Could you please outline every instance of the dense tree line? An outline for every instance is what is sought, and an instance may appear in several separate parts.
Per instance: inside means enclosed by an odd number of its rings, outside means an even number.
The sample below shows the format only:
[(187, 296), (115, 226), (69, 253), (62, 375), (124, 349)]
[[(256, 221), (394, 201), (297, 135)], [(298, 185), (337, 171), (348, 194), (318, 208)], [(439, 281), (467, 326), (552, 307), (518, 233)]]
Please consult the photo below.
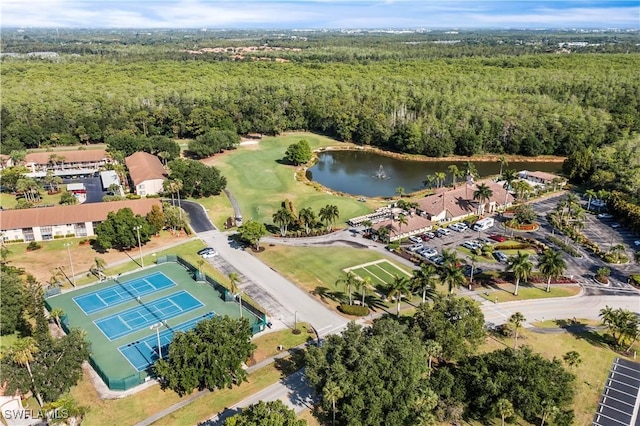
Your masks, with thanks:
[[(131, 63), (66, 59), (57, 63), (39, 62), (13, 59), (3, 62), (2, 151), (6, 152), (45, 145), (103, 141), (124, 134), (195, 139), (213, 129), (270, 134), (302, 129), (324, 133), (345, 141), (434, 156), (477, 154), (487, 152), (530, 155), (545, 154), (569, 154), (581, 149), (599, 147), (640, 129), (640, 63), (637, 55), (584, 55), (535, 55), (403, 61), (380, 61), (364, 64), (322, 63), (310, 61), (284, 63), (147, 60)], [(202, 139), (196, 147), (207, 147)]]

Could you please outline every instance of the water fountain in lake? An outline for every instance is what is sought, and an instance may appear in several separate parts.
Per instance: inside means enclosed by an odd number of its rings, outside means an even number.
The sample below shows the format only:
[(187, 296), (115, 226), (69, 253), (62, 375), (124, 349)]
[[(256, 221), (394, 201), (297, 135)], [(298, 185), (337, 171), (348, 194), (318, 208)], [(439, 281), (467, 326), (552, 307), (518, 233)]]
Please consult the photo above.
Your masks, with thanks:
[(385, 171), (382, 165), (380, 165), (378, 171), (375, 173), (373, 177), (377, 179), (384, 180), (390, 179), (390, 177)]

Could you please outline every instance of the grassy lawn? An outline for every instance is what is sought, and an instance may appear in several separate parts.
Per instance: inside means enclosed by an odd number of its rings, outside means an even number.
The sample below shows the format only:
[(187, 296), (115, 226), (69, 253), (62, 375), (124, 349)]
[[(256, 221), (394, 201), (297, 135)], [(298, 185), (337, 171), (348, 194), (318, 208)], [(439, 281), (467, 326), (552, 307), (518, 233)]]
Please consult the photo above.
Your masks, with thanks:
[[(493, 256), (493, 255), (486, 256), (484, 255), (480, 255), (482, 256), (478, 256), (478, 262), (491, 263), (497, 263), (497, 261)], [(473, 253), (468, 249), (464, 247), (459, 246), (458, 245), (457, 250), (465, 255), (465, 256), (470, 257)]]
[(482, 287), (476, 290), (480, 296), (490, 301), (494, 301), (497, 299), (498, 303), (520, 300), (535, 299), (558, 297), (567, 297), (579, 294), (580, 290), (580, 286), (551, 286), (550, 292), (546, 292), (546, 285), (520, 285), (518, 291), (518, 296), (514, 296), (515, 285), (511, 284), (501, 284), (499, 288), (491, 287)]
[(246, 364), (251, 366), (275, 355), (279, 353), (278, 346), (286, 348), (292, 348), (306, 342), (310, 339), (315, 339), (315, 334), (307, 323), (299, 322), (297, 327), (301, 332), (295, 335), (292, 330), (283, 330), (276, 332), (262, 333), (252, 341), (257, 347), (252, 357)]
[[(82, 424), (89, 426), (94, 425), (131, 425), (186, 398), (181, 398), (171, 390), (162, 391), (158, 385), (152, 387), (128, 397), (114, 400), (101, 400), (85, 373), (80, 383), (71, 390), (73, 397), (82, 405), (92, 407)], [(282, 376), (282, 372), (272, 364), (249, 375), (249, 381), (231, 389), (218, 390), (203, 397), (173, 414), (153, 425), (196, 424), (215, 413), (240, 401), (246, 397), (278, 381)], [(290, 330), (283, 330), (258, 336), (253, 342), (258, 346), (256, 353), (268, 354), (273, 352), (274, 343), (278, 342), (286, 348), (293, 347), (306, 340), (308, 335), (305, 331), (299, 335), (293, 335)], [(299, 323), (300, 328), (307, 326), (303, 323)]]
[(234, 215), (233, 209), (227, 196), (223, 192), (220, 195), (197, 199), (189, 198), (188, 200), (201, 204), (206, 210), (211, 220), (219, 229), (224, 230), (224, 226), (227, 218), (235, 216)]
[(5, 335), (3, 335), (0, 340), (0, 353), (5, 353), (8, 349), (12, 347), (19, 338), (20, 337), (18, 332), (14, 332), (16, 333)]
[[(265, 223), (272, 223), (272, 214), (280, 208), (280, 203), (286, 199), (292, 201), (296, 211), (306, 207), (312, 208), (316, 213), (328, 203), (338, 206), (341, 221), (370, 212), (375, 204), (359, 202), (355, 197), (333, 195), (316, 189), (312, 186), (296, 181), (294, 177), (296, 169), (291, 165), (281, 164), (286, 148), (304, 138), (308, 141), (312, 149), (339, 144), (337, 141), (321, 136), (309, 133), (297, 133), (278, 137), (266, 137), (257, 144), (241, 146), (236, 150), (205, 160), (207, 164), (214, 165), (219, 168), (228, 181), (228, 187), (240, 204), (245, 220), (252, 218)], [(222, 216), (229, 216), (227, 212)]]
[[(573, 406), (576, 416), (574, 424), (579, 425), (586, 425), (591, 424), (608, 371), (614, 358), (619, 355), (608, 347), (604, 342), (601, 334), (588, 332), (576, 334), (567, 333), (555, 334), (541, 334), (524, 329), (519, 338), (519, 345), (528, 345), (548, 359), (556, 358), (561, 359), (566, 352), (573, 351), (580, 353), (582, 363), (574, 367), (566, 367), (576, 375), (576, 392)], [(490, 338), (481, 350), (490, 351), (513, 346), (513, 339), (508, 338), (502, 339), (496, 339)], [(493, 423), (499, 425), (499, 420)], [(522, 422), (518, 424), (527, 424)]]
[[(43, 205), (58, 205), (61, 199), (61, 195), (66, 189), (66, 185), (60, 185), (61, 192), (56, 194), (50, 195), (45, 191), (40, 192), (41, 197), (41, 201), (34, 205), (38, 206)], [(9, 193), (4, 192), (0, 194), (0, 206), (6, 209), (11, 209), (15, 208), (19, 199), (22, 199), (22, 196), (18, 197)]]

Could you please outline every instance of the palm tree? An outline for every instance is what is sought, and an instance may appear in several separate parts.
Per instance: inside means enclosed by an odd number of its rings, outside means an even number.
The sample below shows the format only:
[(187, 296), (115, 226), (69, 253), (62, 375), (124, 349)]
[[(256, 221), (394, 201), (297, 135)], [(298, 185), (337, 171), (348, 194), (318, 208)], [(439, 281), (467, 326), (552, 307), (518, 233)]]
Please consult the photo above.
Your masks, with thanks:
[(622, 244), (616, 244), (611, 247), (609, 251), (616, 262), (619, 262), (620, 256), (621, 254), (625, 252), (625, 246)]
[(339, 217), (339, 211), (337, 206), (333, 205), (327, 205), (320, 209), (319, 216), (320, 220), (325, 223), (327, 227), (327, 231), (330, 232), (332, 228), (331, 226)]
[(291, 212), (287, 209), (283, 207), (273, 214), (272, 218), (275, 224), (279, 226), (281, 235), (283, 237), (285, 237), (287, 233), (288, 227), (290, 225), (294, 222), (294, 218)]
[(396, 188), (395, 192), (401, 199), (404, 196), (405, 192), (405, 191), (404, 187), (400, 186)]
[(473, 253), (470, 255), (471, 263), (470, 279), (470, 283), (473, 283), (475, 268), (476, 270), (476, 265), (479, 258), (479, 256), (475, 253)]
[(299, 221), (303, 225), (305, 229), (305, 234), (309, 235), (311, 226), (316, 223), (316, 216), (314, 211), (310, 208), (304, 208), (299, 211), (298, 216)]
[(456, 181), (458, 177), (462, 177), (461, 172), (455, 164), (453, 164), (448, 166), (448, 170), (451, 175), (453, 187), (454, 186), (456, 185)]
[(61, 328), (61, 318), (65, 315), (64, 311), (61, 308), (58, 307), (51, 309), (50, 316), (55, 322), (58, 327)]
[(515, 229), (519, 227), (520, 224), (518, 220), (514, 217), (513, 218), (506, 222), (505, 225), (509, 227), (511, 230), (511, 237), (513, 237)]
[(577, 194), (576, 194), (572, 192), (568, 192), (564, 200), (568, 209), (569, 216), (572, 217), (572, 215), (580, 206), (580, 199)]
[(426, 303), (426, 298), (428, 293), (430, 298), (434, 297), (436, 293), (435, 290), (438, 279), (437, 270), (434, 265), (423, 263), (418, 270), (414, 270), (412, 279), (412, 283), (414, 288), (422, 291), (422, 303)]
[(228, 275), (230, 285), (230, 289), (234, 297), (238, 297), (239, 305), (240, 317), (244, 316), (243, 315), (242, 308), (242, 302), (241, 295), (238, 284), (240, 281), (240, 275), (236, 272), (230, 272)]
[(513, 188), (516, 193), (516, 194), (519, 199), (525, 199), (532, 190), (532, 188), (530, 184), (525, 181), (521, 180), (519, 180), (514, 183), (513, 184)]
[(335, 383), (331, 381), (328, 381), (323, 389), (323, 397), (332, 402), (333, 421), (332, 424), (335, 425), (336, 409), (336, 401), (343, 397), (344, 394), (340, 387)]
[(377, 231), (378, 236), (381, 241), (389, 243), (389, 239), (390, 229), (387, 227), (380, 227)]
[(356, 279), (354, 282), (354, 286), (356, 290), (361, 292), (361, 306), (365, 306), (365, 299), (368, 288), (369, 289), (373, 287), (373, 283), (371, 277), (367, 276), (366, 276), (362, 279)]
[(463, 169), (464, 176), (467, 180), (470, 177), (474, 177), (478, 176), (477, 169), (474, 163), (470, 161), (468, 161), (464, 164)]
[(24, 366), (27, 370), (32, 383), (32, 390), (36, 397), (41, 407), (42, 407), (44, 403), (42, 397), (35, 387), (35, 383), (31, 368), (31, 364), (35, 359), (34, 355), (39, 352), (39, 349), (34, 338), (30, 337), (26, 337), (18, 340), (14, 345), (10, 352), (11, 359), (17, 364)]
[(435, 175), (438, 183), (438, 187), (443, 187), (446, 179), (446, 173), (444, 172), (436, 172)]
[(554, 193), (556, 190), (558, 185), (564, 182), (564, 179), (560, 177), (554, 177), (551, 182), (553, 189)]
[(388, 299), (396, 298), (396, 305), (397, 315), (399, 318), (400, 312), (400, 306), (401, 300), (404, 294), (410, 292), (410, 286), (411, 282), (407, 276), (402, 276), (394, 275), (394, 279), (389, 285), (387, 297)]
[(501, 426), (504, 426), (506, 418), (513, 416), (515, 413), (512, 403), (508, 399), (502, 398), (496, 402), (496, 408), (501, 417)]
[[(402, 233), (401, 230), (403, 225), (407, 225), (408, 223), (408, 218), (403, 214), (399, 214), (396, 221), (397, 221), (398, 225), (398, 234), (400, 237)], [(402, 240), (402, 236), (400, 239)]]
[(516, 255), (510, 257), (506, 270), (514, 273), (516, 280), (514, 295), (517, 296), (520, 282), (522, 281), (526, 282), (530, 275), (532, 268), (532, 263), (529, 259), (529, 254), (518, 251)]
[(580, 358), (580, 353), (576, 351), (569, 351), (563, 356), (563, 360), (571, 367), (573, 367), (579, 365), (582, 361), (581, 356)]
[(499, 157), (498, 161), (500, 164), (500, 173), (498, 174), (502, 175), (503, 171), (503, 167), (508, 166), (508, 162), (505, 156), (503, 155)]
[(439, 357), (442, 353), (442, 348), (441, 344), (434, 340), (428, 340), (425, 344), (425, 348), (426, 354), (428, 358), (428, 375), (430, 376), (432, 368), (432, 359)]
[(514, 349), (517, 349), (518, 331), (525, 319), (524, 315), (520, 312), (515, 312), (515, 313), (511, 315), (508, 321), (509, 323), (513, 325), (514, 329)]
[(547, 284), (546, 291), (550, 293), (550, 283), (552, 278), (555, 279), (562, 275), (566, 268), (566, 264), (560, 251), (555, 251), (547, 248), (539, 258), (539, 270), (547, 279)]
[(509, 191), (514, 181), (516, 181), (518, 178), (517, 174), (515, 170), (505, 169), (501, 174), (501, 178), (504, 182), (505, 193), (505, 197), (504, 208), (506, 208), (508, 197)]
[(454, 288), (458, 288), (466, 283), (466, 278), (463, 273), (463, 271), (454, 264), (448, 263), (444, 263), (440, 271), (440, 281), (448, 287), (449, 293), (453, 293)]
[(587, 210), (591, 211), (590, 210), (590, 206), (593, 198), (597, 197), (597, 192), (591, 189), (587, 189), (589, 190), (585, 191), (585, 194), (588, 198), (588, 203)]
[(451, 265), (455, 267), (458, 267), (459, 261), (456, 251), (452, 249), (442, 249), (443, 265), (442, 263), (443, 266), (447, 265)]
[(560, 228), (561, 221), (559, 213), (554, 211), (548, 214), (547, 219), (552, 228), (552, 235), (556, 234), (555, 233), (555, 230)]
[[(607, 191), (603, 189), (597, 191), (597, 198), (604, 201), (608, 199), (609, 199), (610, 193)], [(601, 203), (598, 208), (598, 211), (602, 210), (601, 209)]]
[(493, 190), (485, 184), (483, 183), (478, 185), (476, 189), (473, 194), (473, 199), (479, 201), (478, 213), (480, 216), (484, 212), (483, 208), (481, 212), (481, 208), (487, 200), (490, 200), (493, 194)]
[(336, 286), (344, 285), (347, 292), (349, 301), (349, 305), (352, 305), (352, 288), (358, 285), (357, 283), (360, 279), (353, 271), (348, 271), (342, 275), (336, 282)]

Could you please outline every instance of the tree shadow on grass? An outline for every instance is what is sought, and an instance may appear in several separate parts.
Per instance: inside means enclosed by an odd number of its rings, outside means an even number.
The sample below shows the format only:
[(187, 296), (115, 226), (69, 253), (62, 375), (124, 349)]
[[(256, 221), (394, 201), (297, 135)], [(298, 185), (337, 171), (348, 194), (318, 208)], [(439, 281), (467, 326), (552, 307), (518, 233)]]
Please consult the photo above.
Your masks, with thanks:
[(294, 373), (300, 369), (305, 366), (305, 355), (306, 351), (301, 349), (294, 348), (290, 350), (291, 355), (285, 358), (279, 358), (275, 359), (274, 364), (277, 370), (281, 372), (281, 377), (284, 378)]
[(566, 320), (564, 319), (555, 321), (558, 327), (571, 334), (579, 340), (584, 340), (597, 347), (603, 347), (610, 346), (610, 340), (604, 335), (598, 332), (604, 328), (600, 327), (594, 327), (572, 320)]
[(347, 299), (345, 293), (338, 291), (333, 291), (326, 287), (319, 286), (314, 289), (311, 293), (312, 294), (319, 297), (323, 303), (328, 303), (328, 299), (329, 300), (340, 303), (344, 303)]

